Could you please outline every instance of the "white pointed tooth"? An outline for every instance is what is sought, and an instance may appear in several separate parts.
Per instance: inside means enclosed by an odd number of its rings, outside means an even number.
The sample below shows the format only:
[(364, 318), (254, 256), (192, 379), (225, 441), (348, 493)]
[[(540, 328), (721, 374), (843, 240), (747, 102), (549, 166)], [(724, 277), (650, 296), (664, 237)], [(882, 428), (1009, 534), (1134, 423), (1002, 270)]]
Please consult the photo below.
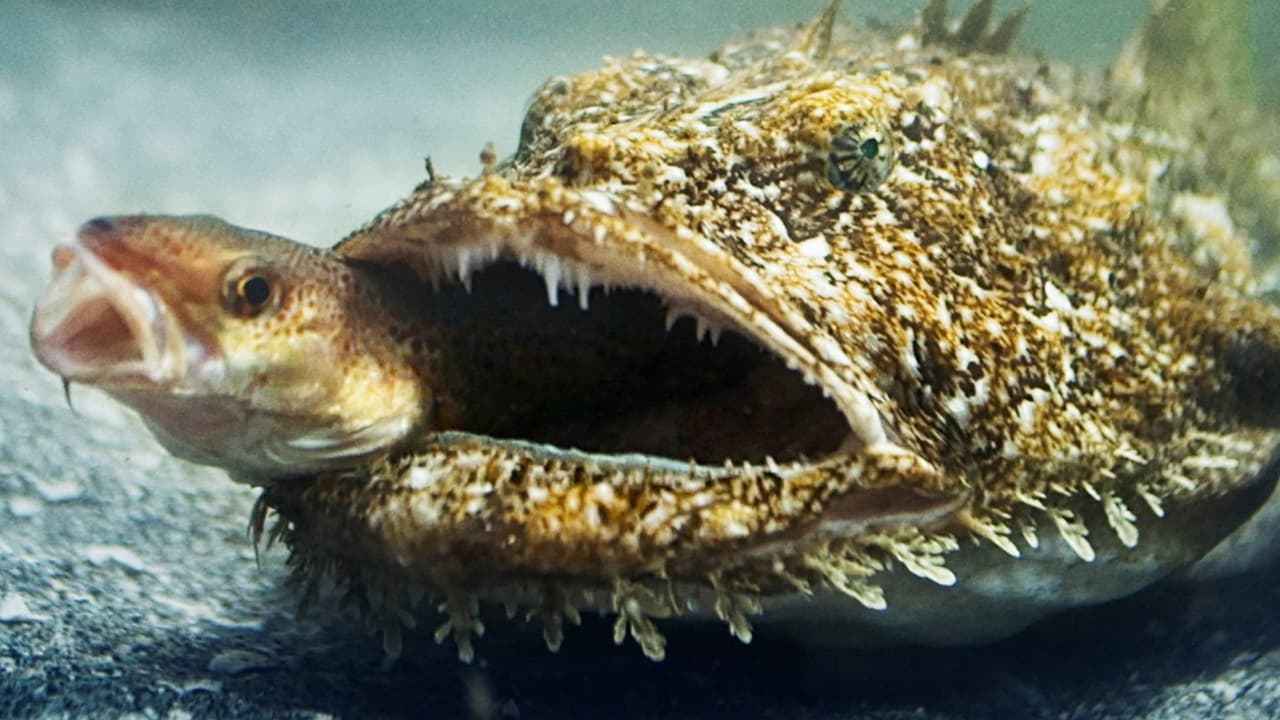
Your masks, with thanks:
[(543, 256), (541, 271), (546, 285), (548, 304), (554, 307), (558, 306), (558, 298), (561, 275), (561, 266), (559, 260), (552, 256)]
[(575, 266), (575, 278), (576, 290), (579, 302), (579, 307), (584, 311), (588, 309), (591, 288), (589, 271), (587, 267), (583, 266)]
[(464, 247), (458, 249), (457, 254), (458, 272), (460, 279), (467, 283), (472, 270), (473, 254), (471, 248)]
[(433, 280), (438, 284), (441, 281), (452, 282), (457, 273), (457, 258), (450, 254), (445, 254), (440, 258), (440, 262), (436, 272), (437, 277)]
[(701, 342), (705, 334), (709, 334), (710, 330), (709, 324), (707, 322), (703, 317), (695, 315), (695, 336), (698, 342)]
[(720, 325), (712, 325), (709, 329), (709, 334), (712, 345), (717, 347), (721, 337), (723, 329)]
[(666, 310), (665, 325), (665, 331), (669, 333), (675, 323), (680, 319), (681, 315), (680, 311), (676, 307), (668, 306)]
[(458, 276), (467, 293), (470, 294), (472, 289), (472, 279), (474, 255), (470, 248), (460, 248), (457, 256), (458, 270)]

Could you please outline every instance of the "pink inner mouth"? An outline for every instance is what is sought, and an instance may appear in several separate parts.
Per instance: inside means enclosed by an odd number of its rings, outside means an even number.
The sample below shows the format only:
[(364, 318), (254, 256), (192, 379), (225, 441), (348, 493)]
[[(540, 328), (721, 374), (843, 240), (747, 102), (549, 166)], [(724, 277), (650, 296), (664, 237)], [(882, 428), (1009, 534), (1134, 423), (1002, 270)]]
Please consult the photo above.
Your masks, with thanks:
[(91, 251), (79, 246), (58, 246), (53, 255), (55, 277), (37, 304), (31, 325), (31, 338), (34, 350), (42, 363), (68, 380), (111, 385), (162, 382), (169, 378), (172, 363), (163, 345), (164, 329), (159, 306), (154, 297), (122, 273), (108, 266)]
[(72, 309), (44, 342), (51, 350), (75, 365), (84, 366), (98, 365), (109, 366), (126, 363), (142, 363), (143, 357), (140, 346), (120, 312), (107, 300), (99, 298), (84, 302)]

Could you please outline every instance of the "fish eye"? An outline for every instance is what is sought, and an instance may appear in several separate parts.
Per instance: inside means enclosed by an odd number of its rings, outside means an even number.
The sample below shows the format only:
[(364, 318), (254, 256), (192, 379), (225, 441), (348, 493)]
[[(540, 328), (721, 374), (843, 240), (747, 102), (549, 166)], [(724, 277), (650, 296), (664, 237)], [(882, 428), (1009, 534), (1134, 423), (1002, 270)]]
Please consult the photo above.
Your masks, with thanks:
[(228, 284), (227, 301), (229, 309), (240, 317), (253, 317), (261, 313), (270, 306), (278, 295), (278, 280), (268, 272), (255, 268), (231, 275), (232, 279)]
[(844, 191), (857, 193), (873, 191), (888, 177), (893, 165), (893, 150), (887, 130), (874, 122), (857, 122), (844, 127), (833, 136), (825, 159), (827, 180), (833, 186)]
[(238, 295), (250, 306), (256, 308), (263, 306), (270, 297), (271, 289), (269, 281), (261, 275), (255, 275), (242, 279), (239, 284)]

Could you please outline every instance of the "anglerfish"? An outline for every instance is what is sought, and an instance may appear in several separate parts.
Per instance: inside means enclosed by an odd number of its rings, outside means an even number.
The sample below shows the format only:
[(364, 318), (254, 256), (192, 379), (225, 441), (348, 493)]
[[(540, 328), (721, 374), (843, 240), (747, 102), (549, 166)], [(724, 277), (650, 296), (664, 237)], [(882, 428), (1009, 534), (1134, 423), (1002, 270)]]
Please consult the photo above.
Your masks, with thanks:
[(617, 642), (633, 638), (650, 658), (662, 658), (669, 618), (719, 618), (743, 642), (763, 625), (828, 642), (979, 642), (1010, 633), (1055, 610), (1125, 596), (1198, 559), (1258, 508), (1276, 482), (1280, 437), (1280, 313), (1255, 292), (1246, 233), (1230, 220), (1230, 198), (1170, 178), (1168, 134), (1148, 128), (1105, 80), (1093, 84), (1010, 50), (1022, 13), (997, 21), (982, 1), (957, 23), (933, 0), (912, 26), (892, 32), (837, 23), (834, 2), (808, 27), (759, 31), (700, 60), (638, 53), (544, 84), (531, 101), (515, 152), (471, 179), (429, 175), (405, 198), (327, 250), (202, 216), (114, 216), (92, 219), (54, 253), (55, 276), (35, 309), (30, 335), (38, 359), (67, 382), (98, 387), (137, 412), (169, 452), (262, 488), (252, 527), (288, 545), (295, 574), (311, 590), (328, 577), (347, 589), (393, 656), (416, 604), (436, 603), (463, 659), (471, 658), (482, 604), (503, 605), (541, 623), (552, 650), (584, 610), (612, 615)]

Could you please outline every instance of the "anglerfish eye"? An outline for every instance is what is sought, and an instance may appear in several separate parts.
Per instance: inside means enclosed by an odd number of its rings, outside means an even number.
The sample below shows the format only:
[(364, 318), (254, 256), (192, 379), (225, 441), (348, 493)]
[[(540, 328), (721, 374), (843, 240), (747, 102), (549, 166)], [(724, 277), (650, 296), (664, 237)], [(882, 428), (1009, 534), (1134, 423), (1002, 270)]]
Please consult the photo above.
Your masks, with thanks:
[(272, 272), (259, 268), (249, 268), (229, 273), (224, 298), (229, 310), (238, 316), (247, 318), (256, 316), (275, 304), (279, 294), (279, 280)]
[(857, 122), (849, 125), (838, 131), (833, 137), (826, 158), (827, 180), (835, 187), (848, 192), (869, 192), (879, 186), (888, 176), (893, 164), (893, 148), (887, 131), (876, 122)]

